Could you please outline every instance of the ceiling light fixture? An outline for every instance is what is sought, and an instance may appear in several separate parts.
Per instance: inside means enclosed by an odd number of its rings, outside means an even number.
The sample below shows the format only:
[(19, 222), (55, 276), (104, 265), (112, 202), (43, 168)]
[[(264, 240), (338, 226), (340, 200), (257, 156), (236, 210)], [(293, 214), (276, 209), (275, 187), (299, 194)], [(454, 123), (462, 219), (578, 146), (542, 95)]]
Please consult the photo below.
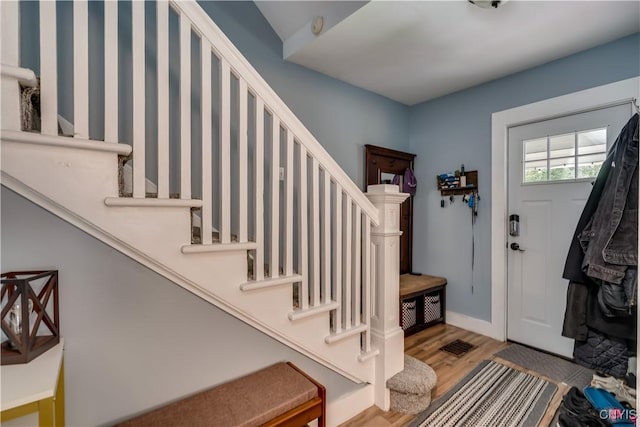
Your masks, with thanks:
[(506, 0), (468, 0), (470, 3), (482, 8), (488, 9), (492, 8), (496, 9), (502, 4), (506, 2)]

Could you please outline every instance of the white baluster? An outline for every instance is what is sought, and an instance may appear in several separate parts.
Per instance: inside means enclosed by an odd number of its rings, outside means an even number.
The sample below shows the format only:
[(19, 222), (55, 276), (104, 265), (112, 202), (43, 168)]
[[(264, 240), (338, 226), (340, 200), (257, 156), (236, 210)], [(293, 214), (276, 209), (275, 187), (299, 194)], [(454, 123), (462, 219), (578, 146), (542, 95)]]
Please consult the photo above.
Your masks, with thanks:
[(255, 271), (255, 280), (259, 281), (264, 279), (264, 103), (262, 99), (256, 95), (256, 119), (255, 124), (256, 128), (255, 167), (255, 238), (257, 245), (255, 253), (254, 267)]
[(231, 120), (230, 111), (230, 84), (231, 75), (229, 63), (224, 59), (220, 59), (220, 91), (221, 95), (220, 118), (220, 151), (219, 155), (220, 199), (220, 239), (221, 243), (229, 243), (231, 240), (231, 220), (230, 216), (231, 208), (231, 201), (230, 180), (231, 172), (230, 168), (231, 164), (230, 155), (230, 124)]
[(73, 65), (74, 73), (73, 77), (74, 83), (74, 137), (89, 139), (89, 75), (88, 71), (89, 67), (88, 34), (88, 5), (87, 0), (74, 0), (73, 5), (73, 48), (74, 52)]
[[(105, 107), (104, 113), (105, 117), (104, 130), (104, 138), (106, 142), (117, 143), (119, 139), (118, 96), (118, 1), (104, 1), (104, 85)], [(161, 34), (161, 27), (158, 27), (158, 34)], [(160, 97), (158, 100), (160, 106)]]
[(362, 227), (361, 216), (361, 208), (357, 205), (355, 205), (354, 232), (354, 245), (355, 245), (353, 257), (353, 281), (352, 285), (353, 293), (353, 305), (352, 309), (354, 321), (354, 326), (360, 325), (361, 321), (361, 294), (362, 290), (361, 281), (361, 267), (362, 263), (361, 256), (361, 249), (362, 245), (361, 236)]
[[(158, 198), (163, 199), (169, 198), (169, 176), (170, 172), (169, 153), (169, 79), (168, 75), (169, 67), (169, 5), (167, 1), (163, 0), (157, 1), (157, 90), (158, 96), (157, 101), (158, 121)], [(112, 2), (108, 1), (105, 5), (107, 4)]]
[(243, 243), (248, 241), (248, 180), (247, 163), (248, 159), (247, 148), (248, 99), (247, 84), (245, 80), (239, 77), (239, 119), (238, 142), (238, 159), (239, 157), (238, 171), (239, 223), (238, 241)]
[[(362, 286), (363, 294), (363, 322), (370, 327), (371, 317), (371, 276), (372, 257), (371, 254), (372, 245), (371, 240), (371, 221), (369, 217), (365, 215), (364, 220), (364, 233), (362, 258), (363, 262), (363, 282)], [(363, 350), (366, 354), (371, 351), (371, 332), (369, 327), (365, 333)]]
[(146, 198), (145, 164), (146, 160), (145, 151), (145, 74), (146, 63), (145, 62), (145, 17), (144, 2), (132, 2), (132, 51), (133, 73), (133, 188), (133, 197), (138, 198)]
[(377, 269), (377, 254), (376, 256), (377, 247), (376, 243), (372, 241), (371, 246), (371, 258), (370, 279), (371, 283), (370, 287), (371, 299), (371, 304), (370, 308), (371, 312), (371, 318), (378, 317), (380, 316), (379, 305), (377, 294), (377, 279), (379, 276)]
[(319, 167), (317, 159), (312, 158), (311, 191), (311, 246), (312, 253), (310, 257), (312, 261), (312, 269), (311, 273), (312, 281), (312, 305), (315, 306), (319, 305), (320, 301), (320, 240), (319, 236), (320, 222), (319, 215), (320, 211), (319, 202)]
[(343, 284), (344, 306), (344, 324), (346, 329), (349, 329), (352, 325), (352, 317), (351, 313), (352, 305), (352, 261), (353, 257), (352, 248), (352, 232), (353, 228), (352, 219), (352, 197), (345, 193), (344, 216), (344, 232), (343, 236), (344, 252), (342, 261), (343, 265), (343, 274), (344, 280)]
[[(9, 2), (5, 1), (0, 3), (0, 29), (2, 32), (0, 39), (0, 62), (3, 67), (19, 67), (20, 63), (20, 3), (16, 1)], [(21, 92), (19, 84), (14, 78), (4, 75), (0, 76), (0, 110), (1, 126), (3, 130), (11, 130), (18, 131), (22, 130), (21, 103)], [(35, 84), (35, 73), (31, 72), (31, 83)]]
[(299, 247), (299, 267), (298, 272), (302, 277), (300, 287), (301, 309), (307, 309), (309, 305), (308, 261), (308, 243), (307, 239), (308, 231), (307, 180), (307, 155), (305, 145), (299, 144), (299, 169), (300, 173), (299, 182), (299, 228), (298, 233)]
[(285, 240), (285, 275), (289, 276), (293, 274), (293, 253), (294, 241), (293, 230), (294, 206), (293, 202), (294, 176), (294, 136), (291, 130), (287, 130), (286, 149), (285, 200)]
[(191, 199), (191, 24), (183, 12), (180, 16), (180, 89), (181, 123), (180, 127), (181, 131), (180, 146), (180, 199)]
[(279, 193), (279, 180), (280, 158), (280, 121), (274, 112), (272, 122), (272, 142), (271, 165), (271, 237), (270, 264), (271, 278), (279, 277), (279, 220), (280, 216), (279, 211), (280, 200)]
[(332, 239), (335, 245), (332, 263), (334, 267), (333, 280), (333, 291), (336, 302), (340, 305), (335, 313), (334, 323), (335, 333), (340, 333), (342, 330), (342, 289), (343, 278), (342, 271), (342, 240), (343, 236), (342, 229), (343, 214), (342, 201), (343, 197), (341, 185), (336, 182), (335, 187), (333, 215), (334, 220), (333, 235)]
[(2, 29), (2, 37), (0, 40), (0, 63), (17, 67), (20, 65), (20, 46), (19, 39), (20, 31), (19, 27), (20, 19), (20, 6), (19, 2), (0, 2), (0, 25)]
[(327, 303), (331, 302), (331, 213), (330, 209), (331, 205), (331, 182), (329, 173), (325, 170), (323, 170), (323, 193), (322, 238), (322, 276), (323, 302)]
[(56, 2), (50, 1), (40, 1), (40, 69), (41, 97), (40, 101), (41, 107), (41, 134), (58, 135), (58, 124), (57, 120), (58, 112), (57, 58), (56, 25)]
[(212, 149), (211, 145), (212, 137), (211, 90), (211, 45), (207, 39), (201, 38), (201, 88), (202, 138), (202, 197), (201, 240), (202, 244), (212, 244)]

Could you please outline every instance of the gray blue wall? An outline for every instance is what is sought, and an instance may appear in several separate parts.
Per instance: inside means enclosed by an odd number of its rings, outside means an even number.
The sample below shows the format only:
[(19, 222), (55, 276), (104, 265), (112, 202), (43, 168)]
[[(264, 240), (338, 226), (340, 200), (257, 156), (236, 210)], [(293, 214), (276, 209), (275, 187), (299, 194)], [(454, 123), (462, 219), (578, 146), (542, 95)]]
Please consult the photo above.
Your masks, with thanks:
[[(455, 312), (486, 320), (491, 319), (491, 229), (490, 222), (491, 208), (491, 113), (640, 75), (640, 34), (635, 34), (516, 74), (411, 107), (410, 114), (409, 151), (416, 154), (416, 175), (419, 184), (414, 207), (414, 270), (446, 277), (448, 281), (447, 308)], [(475, 232), (475, 263), (472, 274), (471, 257), (473, 234), (470, 209), (462, 204), (460, 196), (444, 209), (440, 207), (441, 196), (436, 187), (436, 175), (458, 169), (463, 163), (466, 170), (479, 170), (479, 192), (481, 197)]]

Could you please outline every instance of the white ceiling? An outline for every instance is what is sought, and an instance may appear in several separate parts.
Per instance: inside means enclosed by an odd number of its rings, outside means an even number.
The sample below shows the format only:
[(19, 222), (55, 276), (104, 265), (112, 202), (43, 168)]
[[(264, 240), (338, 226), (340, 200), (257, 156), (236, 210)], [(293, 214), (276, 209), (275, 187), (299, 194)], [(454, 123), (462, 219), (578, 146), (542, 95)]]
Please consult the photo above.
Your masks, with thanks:
[[(539, 65), (616, 39), (640, 31), (640, 1), (536, 1), (510, 0), (497, 9), (482, 9), (463, 0), (443, 1), (406, 1), (341, 2), (337, 1), (255, 2), (283, 42), (284, 57), (288, 60), (408, 105), (412, 105)], [(310, 32), (310, 23), (314, 16), (325, 16), (325, 26), (318, 37)]]

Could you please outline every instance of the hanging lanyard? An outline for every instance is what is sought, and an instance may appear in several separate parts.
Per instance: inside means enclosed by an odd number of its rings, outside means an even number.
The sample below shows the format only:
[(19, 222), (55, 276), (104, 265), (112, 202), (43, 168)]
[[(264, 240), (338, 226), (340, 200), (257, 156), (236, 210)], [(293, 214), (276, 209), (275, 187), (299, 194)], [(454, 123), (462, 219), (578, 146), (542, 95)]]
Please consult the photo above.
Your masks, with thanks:
[(473, 193), (469, 201), (469, 206), (471, 207), (472, 227), (472, 248), (471, 271), (471, 293), (474, 294), (474, 276), (475, 254), (475, 225), (477, 218), (478, 207), (479, 197), (478, 193)]

